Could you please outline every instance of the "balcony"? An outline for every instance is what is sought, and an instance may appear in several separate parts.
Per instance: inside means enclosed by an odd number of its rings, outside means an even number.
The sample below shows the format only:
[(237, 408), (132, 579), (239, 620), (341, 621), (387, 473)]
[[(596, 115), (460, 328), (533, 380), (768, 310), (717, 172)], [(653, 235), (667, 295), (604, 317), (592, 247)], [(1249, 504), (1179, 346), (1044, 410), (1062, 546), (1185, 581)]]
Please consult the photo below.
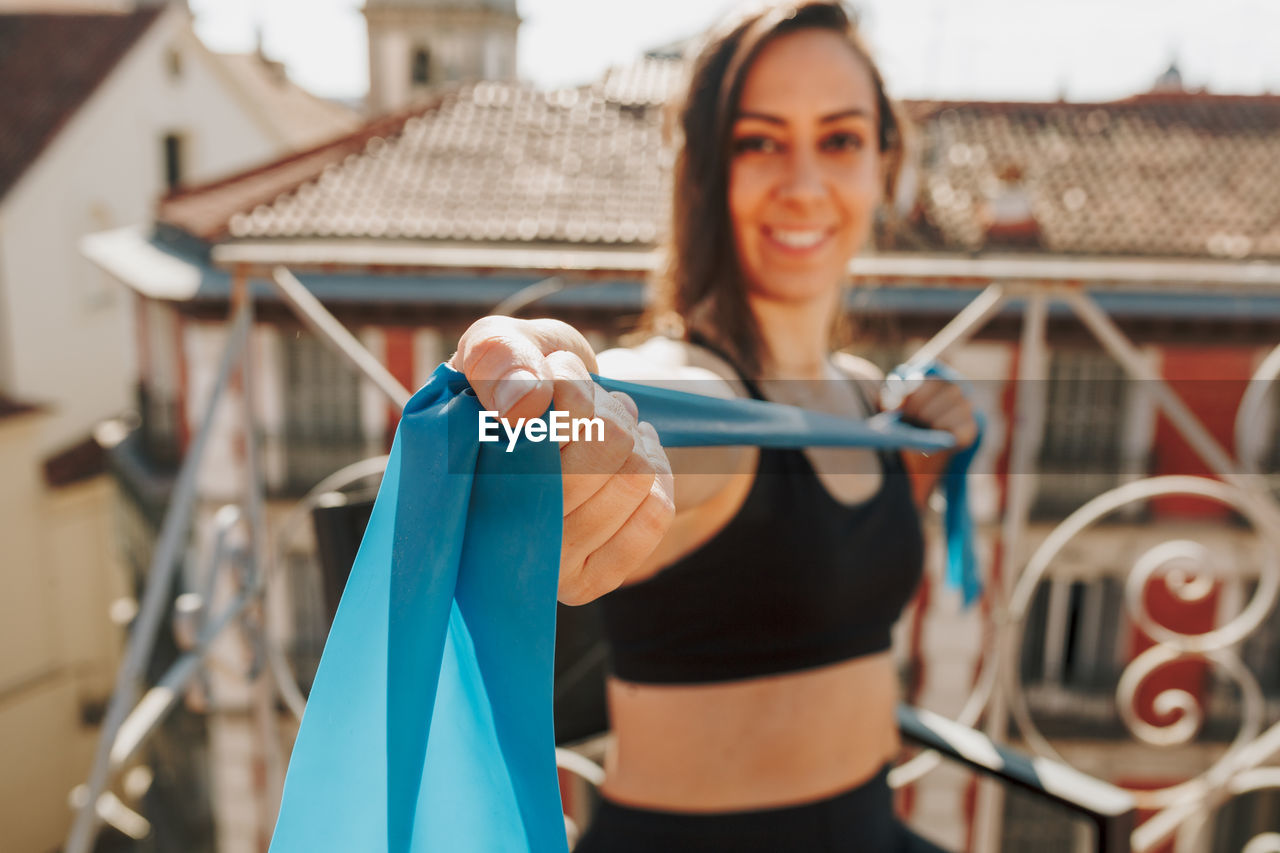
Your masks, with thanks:
[[(981, 609), (965, 613), (936, 604), (911, 619), (943, 620), (929, 630), (961, 631), (952, 662), (932, 664), (975, 673), (958, 693), (917, 685), (920, 669), (910, 665), (907, 699), (927, 705), (937, 699), (949, 706), (947, 718), (903, 706), (902, 731), (916, 743), (1002, 783), (976, 787), (971, 850), (1272, 850), (1280, 812), (1279, 636), (1272, 625), (1280, 586), (1280, 511), (1267, 479), (1254, 473), (1275, 458), (1276, 348), (1250, 376), (1233, 418), (1234, 456), (1102, 307), (1126, 286), (1150, 295), (1153, 281), (1170, 283), (1161, 299), (1204, 288), (1205, 269), (1096, 268), (1081, 287), (1082, 265), (873, 259), (858, 274), (877, 283), (890, 304), (901, 289), (934, 290), (965, 305), (910, 358), (921, 362), (962, 351), (996, 317), (1019, 326), (1017, 369), (991, 398), (1004, 409), (1008, 440), (991, 450), (984, 511), (978, 508), (989, 586)], [(241, 521), (231, 523), (207, 548), (210, 567), (236, 528), (249, 544), (230, 597), (213, 595), (213, 581), (199, 594), (186, 654), (161, 681), (171, 694), (134, 714), (122, 698), (109, 716), (86, 803), (97, 801), (118, 761), (137, 747), (200, 673), (213, 628), (232, 624), (266, 594), (265, 623), (246, 620), (247, 635), (270, 653), (231, 710), (258, 714), (258, 726), (286, 743), (292, 724), (277, 713), (277, 701), (298, 714), (323, 619), (315, 618), (325, 585), (318, 562), (298, 561), (288, 572), (293, 592), (266, 583), (271, 566), (283, 559), (281, 527), (295, 531), (343, 491), (348, 474), (339, 472), (275, 515), (263, 512), (260, 430), (245, 431), (246, 496)], [(1057, 402), (1044, 392), (1053, 353), (1046, 340), (1050, 303), (1069, 308), (1098, 341), (1098, 348), (1141, 385), (1163, 428), (1187, 444), (1204, 472), (1167, 469), (1152, 477), (1150, 446), (1132, 449), (1111, 442), (1086, 459), (1099, 469), (1068, 492), (1037, 492), (1037, 470), (1045, 460), (1066, 472), (1087, 456), (1045, 457), (1044, 435), (1064, 431), (1086, 440), (1091, 423), (1046, 423)], [(274, 293), (391, 402), (402, 406), (408, 391), (315, 301), (291, 273), (277, 270)], [(191, 458), (198, 458), (206, 429), (198, 430), (174, 488), (169, 514), (160, 532), (150, 585), (166, 584), (176, 558), (177, 533), (198, 487)], [(239, 366), (253, 315), (243, 279), (209, 410), (237, 368), (251, 386), (253, 361)], [(944, 767), (932, 753), (921, 753), (894, 770), (894, 784), (905, 790), (926, 791)], [(1280, 296), (1280, 273), (1273, 265), (1215, 286), (1246, 288), (1252, 296)], [(266, 779), (256, 791), (262, 824), (278, 797), (279, 766), (267, 761)], [(297, 490), (343, 460), (319, 454), (307, 464)], [(599, 747), (599, 739), (582, 742), (563, 766), (594, 775), (578, 760)], [(163, 604), (143, 602), (152, 637), (166, 618)], [(587, 819), (591, 796), (568, 796), (569, 818)], [(97, 818), (82, 807), (76, 843), (91, 837)], [(149, 652), (148, 632), (135, 629), (136, 667)], [(253, 406), (240, 406), (238, 425), (254, 424)], [(368, 467), (348, 472), (351, 480), (365, 481)], [(1145, 820), (1134, 830), (1135, 806)]]

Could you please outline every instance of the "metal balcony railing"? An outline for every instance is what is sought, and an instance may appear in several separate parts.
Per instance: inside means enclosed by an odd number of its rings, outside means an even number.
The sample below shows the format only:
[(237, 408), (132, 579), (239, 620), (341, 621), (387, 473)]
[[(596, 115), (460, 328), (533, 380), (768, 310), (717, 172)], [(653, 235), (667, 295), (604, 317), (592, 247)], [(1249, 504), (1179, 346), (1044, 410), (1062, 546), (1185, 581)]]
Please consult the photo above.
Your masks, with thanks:
[[(1280, 751), (1280, 724), (1268, 724), (1259, 683), (1239, 656), (1241, 645), (1272, 615), (1280, 585), (1280, 508), (1265, 479), (1250, 474), (1270, 450), (1256, 426), (1280, 369), (1280, 346), (1261, 363), (1236, 416), (1238, 460), (1226, 451), (1146, 361), (1077, 279), (1087, 264), (1052, 270), (1033, 262), (911, 261), (898, 264), (873, 259), (862, 273), (884, 279), (916, 276), (991, 283), (909, 361), (926, 364), (965, 343), (1007, 304), (1023, 305), (1014, 424), (1008, 454), (1011, 469), (1033, 472), (1044, 421), (1045, 333), (1050, 302), (1066, 305), (1131, 377), (1147, 382), (1162, 412), (1219, 479), (1185, 476), (1146, 478), (1114, 488), (1086, 503), (1053, 529), (1022, 566), (1010, 557), (988, 595), (992, 632), (973, 691), (955, 721), (904, 706), (898, 716), (905, 737), (929, 749), (894, 770), (890, 780), (896, 787), (919, 780), (937, 766), (939, 754), (1082, 815), (1095, 827), (1094, 850), (1148, 852), (1176, 838), (1178, 852), (1206, 849), (1202, 831), (1211, 812), (1242, 793), (1280, 789), (1280, 769), (1270, 763)], [(1172, 724), (1155, 725), (1136, 710), (1145, 680), (1172, 662), (1194, 660), (1216, 667), (1239, 687), (1242, 713), (1238, 734), (1206, 770), (1160, 791), (1125, 790), (1076, 770), (1037, 726), (1021, 682), (1021, 649), (1036, 588), (1054, 575), (1055, 559), (1078, 537), (1111, 513), (1168, 495), (1188, 495), (1231, 507), (1257, 541), (1260, 558), (1255, 585), (1233, 619), (1198, 634), (1175, 632), (1149, 613), (1142, 592), (1152, 580), (1161, 580), (1179, 602), (1196, 602), (1222, 573), (1201, 544), (1179, 539), (1145, 548), (1123, 579), (1126, 616), (1155, 642), (1123, 668), (1114, 700), (1122, 725), (1134, 740), (1158, 752), (1194, 740), (1205, 712), (1189, 694), (1167, 689), (1153, 698), (1156, 711), (1175, 712)], [(147, 822), (107, 788), (181, 696), (220, 633), (238, 624), (261, 654), (255, 674), (253, 706), (264, 744), (276, 743), (276, 698), (300, 715), (305, 700), (279, 648), (268, 639), (263, 602), (273, 557), (265, 519), (252, 394), (253, 370), (244, 342), (254, 316), (245, 275), (236, 285), (229, 335), (215, 382), (177, 478), (88, 780), (73, 796), (78, 812), (65, 849), (70, 853), (87, 853), (103, 820), (133, 834), (145, 832)], [(238, 368), (242, 389), (241, 425), (246, 446), (246, 493), (241, 508), (220, 513), (203, 589), (180, 597), (175, 625), (184, 626), (186, 652), (138, 702), (137, 688), (162, 622), (197, 493), (197, 472), (224, 389)], [(324, 341), (401, 408), (410, 394), (283, 268), (271, 276), (279, 295)], [(997, 538), (1003, 555), (1023, 553), (1034, 487), (1031, 477), (1010, 477)], [(1198, 265), (1101, 264), (1089, 274), (1100, 285), (1168, 280), (1177, 288), (1195, 284)], [(385, 458), (343, 469), (312, 490), (278, 526), (295, 524), (345, 483), (378, 476)], [(973, 850), (1000, 850), (1001, 787), (984, 787), (979, 799)], [(1269, 266), (1218, 277), (1229, 284), (1280, 293), (1280, 268)], [(279, 799), (281, 761), (267, 749), (262, 821), (269, 831)], [(232, 578), (235, 594), (217, 613), (209, 612), (218, 568)], [(560, 753), (562, 767), (598, 784), (600, 769), (579, 755)], [(1280, 836), (1262, 833), (1247, 844), (1247, 853), (1275, 849)], [(1011, 718), (1029, 752), (1003, 746)], [(1138, 806), (1155, 814), (1134, 830)]]

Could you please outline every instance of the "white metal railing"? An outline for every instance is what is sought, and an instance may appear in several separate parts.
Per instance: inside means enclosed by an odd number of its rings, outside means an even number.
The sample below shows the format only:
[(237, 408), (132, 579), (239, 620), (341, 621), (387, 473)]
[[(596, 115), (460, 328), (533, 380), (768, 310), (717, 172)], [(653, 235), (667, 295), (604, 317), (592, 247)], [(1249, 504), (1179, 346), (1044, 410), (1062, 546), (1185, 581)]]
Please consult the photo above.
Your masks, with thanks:
[[(100, 804), (110, 781), (173, 704), (179, 684), (170, 676), (180, 669), (188, 679), (197, 669), (188, 663), (207, 652), (209, 637), (177, 662), (154, 689), (136, 705), (138, 689), (164, 618), (177, 567), (179, 553), (186, 537), (196, 499), (197, 474), (212, 432), (213, 420), (236, 365), (241, 359), (251, 322), (251, 313), (242, 302), (233, 315), (230, 332), (221, 356), (216, 377), (205, 406), (204, 415), (181, 466), (160, 531), (147, 576), (142, 602), (132, 624), (125, 653), (108, 706), (87, 783), (73, 794), (73, 802), (79, 806), (65, 847), (66, 853), (88, 853), (103, 817), (111, 817), (113, 798), (108, 797), (105, 811)], [(239, 598), (232, 608), (244, 607)]]
[[(263, 623), (262, 599), (276, 549), (268, 545), (254, 426), (251, 361), (246, 343), (254, 312), (243, 275), (236, 283), (231, 329), (203, 415), (174, 487), (88, 779), (72, 796), (78, 811), (65, 849), (70, 853), (88, 853), (101, 821), (108, 820), (127, 832), (143, 832), (147, 823), (106, 790), (110, 782), (174, 706), (219, 632), (239, 623), (270, 665), (258, 667), (254, 706), (269, 770), (262, 819), (270, 827), (279, 798), (280, 765), (269, 753), (276, 741), (274, 701), (278, 695), (299, 716), (304, 702), (281, 651), (271, 643)], [(1095, 499), (1062, 522), (1025, 566), (1006, 566), (1001, 586), (990, 591), (995, 633), (985, 652), (980, 675), (956, 722), (970, 728), (984, 720), (988, 743), (1002, 743), (1011, 716), (1042, 767), (1063, 767), (1062, 757), (1034, 725), (1017, 677), (1022, 628), (1036, 584), (1049, 575), (1057, 550), (1102, 516), (1126, 504), (1168, 494), (1194, 494), (1235, 507), (1250, 520), (1272, 556), (1280, 549), (1280, 507), (1261, 478), (1246, 476), (1262, 447), (1251, 428), (1280, 369), (1280, 345), (1263, 361), (1241, 405), (1236, 423), (1240, 462), (1225, 451), (1076, 280), (1065, 278), (1029, 282), (1007, 279), (990, 285), (909, 361), (921, 364), (955, 351), (1012, 301), (1024, 306), (1010, 468), (1034, 471), (1045, 410), (1044, 389), (1048, 305), (1066, 304), (1131, 377), (1150, 383), (1158, 403), (1172, 424), (1223, 482), (1195, 477), (1155, 478), (1126, 484)], [(1186, 742), (1196, 734), (1194, 700), (1182, 694), (1156, 700), (1186, 712), (1185, 722), (1160, 730), (1144, 723), (1134, 711), (1137, 683), (1168, 661), (1198, 656), (1223, 668), (1245, 691), (1246, 720), (1228, 752), (1208, 770), (1185, 783), (1159, 792), (1128, 792), (1135, 802), (1160, 811), (1132, 835), (1133, 850), (1148, 851), (1174, 836), (1181, 827), (1204, 826), (1208, 811), (1241, 792), (1280, 787), (1280, 769), (1264, 765), (1280, 752), (1280, 723), (1263, 730), (1254, 682), (1236, 653), (1241, 642), (1272, 611), (1280, 582), (1280, 565), (1265, 563), (1258, 591), (1243, 612), (1226, 626), (1203, 635), (1181, 635), (1155, 624), (1142, 610), (1141, 584), (1177, 562), (1182, 600), (1193, 600), (1213, 571), (1197, 564), (1195, 546), (1184, 543), (1146, 551), (1126, 581), (1128, 614), (1157, 644), (1129, 664), (1117, 687), (1123, 722), (1136, 739), (1157, 748)], [(244, 388), (243, 429), (247, 440), (244, 511), (223, 516), (201, 601), (186, 600), (186, 611), (201, 614), (187, 650), (139, 703), (137, 691), (158, 631), (196, 496), (197, 473), (220, 401), (237, 363)], [(279, 267), (271, 275), (278, 294), (300, 318), (399, 408), (411, 395), (286, 269)], [(999, 535), (1003, 555), (1019, 555), (1026, 537), (1033, 487), (1030, 477), (1011, 477)], [(981, 792), (977, 815), (976, 850), (999, 850), (1002, 793), (995, 786)], [(385, 459), (354, 465), (323, 482), (290, 514), (294, 524), (323, 493), (372, 474)], [(239, 592), (217, 615), (207, 614), (214, 574), (240, 562)], [(891, 779), (898, 786), (918, 780), (936, 765), (937, 757), (927, 752), (894, 769)], [(972, 756), (926, 725), (917, 739), (971, 762)], [(508, 302), (521, 307), (563, 285), (541, 281), (532, 294)], [(566, 756), (564, 767), (594, 780), (599, 774)], [(1271, 279), (1251, 274), (1248, 282), (1267, 290), (1280, 290)], [(237, 550), (226, 544), (234, 529), (241, 529), (245, 545)], [(1124, 816), (1123, 801), (1112, 798), (1108, 807)], [(1132, 273), (1144, 282), (1153, 273), (1145, 267)]]

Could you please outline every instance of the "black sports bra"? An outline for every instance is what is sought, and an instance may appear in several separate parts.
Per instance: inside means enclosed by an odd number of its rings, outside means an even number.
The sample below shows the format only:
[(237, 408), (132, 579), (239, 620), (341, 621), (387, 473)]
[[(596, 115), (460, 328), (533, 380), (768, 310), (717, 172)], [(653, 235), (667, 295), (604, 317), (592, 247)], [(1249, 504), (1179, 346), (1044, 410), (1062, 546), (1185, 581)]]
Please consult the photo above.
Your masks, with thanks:
[[(898, 452), (879, 452), (883, 476), (879, 492), (859, 505), (842, 505), (826, 490), (803, 451), (761, 448), (753, 484), (739, 512), (707, 542), (647, 580), (618, 589), (600, 599), (611, 650), (612, 673), (624, 680), (649, 683), (699, 683), (741, 679), (805, 669), (883, 651), (890, 647), (890, 629), (915, 590), (923, 571), (923, 536), (910, 485)], [(764, 399), (755, 384), (741, 378), (753, 398)]]

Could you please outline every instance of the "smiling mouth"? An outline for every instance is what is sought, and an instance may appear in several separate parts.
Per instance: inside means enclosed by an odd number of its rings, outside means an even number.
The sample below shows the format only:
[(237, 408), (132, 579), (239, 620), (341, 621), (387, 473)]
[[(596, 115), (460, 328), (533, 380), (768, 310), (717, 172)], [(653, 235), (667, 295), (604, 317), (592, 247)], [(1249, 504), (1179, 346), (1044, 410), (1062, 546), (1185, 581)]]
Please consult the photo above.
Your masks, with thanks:
[(762, 230), (766, 238), (784, 248), (793, 251), (805, 251), (813, 249), (827, 241), (834, 232), (832, 228), (783, 228), (764, 226)]

